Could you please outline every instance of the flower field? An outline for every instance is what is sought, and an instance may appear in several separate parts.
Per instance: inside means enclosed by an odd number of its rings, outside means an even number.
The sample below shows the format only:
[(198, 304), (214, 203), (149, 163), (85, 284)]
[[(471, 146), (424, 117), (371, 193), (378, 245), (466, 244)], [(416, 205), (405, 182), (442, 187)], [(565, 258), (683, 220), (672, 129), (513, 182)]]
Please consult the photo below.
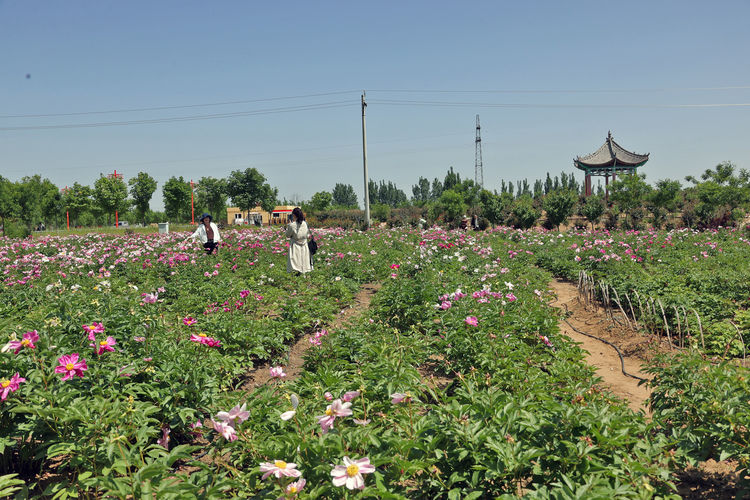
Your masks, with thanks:
[[(386, 229), (368, 231), (316, 230), (319, 247), (312, 274), (297, 277), (286, 273), (286, 240), (279, 231), (227, 231), (218, 255), (207, 256), (181, 234), (77, 235), (1, 242), (2, 280), (0, 317), (0, 493), (21, 497), (298, 498), (677, 498), (674, 472), (705, 458), (733, 459), (744, 478), (750, 458), (750, 384), (746, 368), (728, 358), (742, 356), (743, 334), (750, 328), (747, 236), (739, 232), (569, 233), (500, 230), (480, 233)], [(558, 333), (558, 318), (547, 285), (554, 274), (576, 280), (581, 270), (606, 281), (622, 295), (633, 292), (663, 302), (666, 325), (677, 324), (683, 307), (703, 319), (702, 344), (693, 329), (682, 355), (658, 357), (648, 368), (653, 377), (652, 418), (636, 413), (599, 386), (579, 347)], [(338, 313), (353, 301), (362, 284), (382, 283), (369, 308), (344, 327), (331, 328)], [(309, 336), (304, 369), (297, 378), (286, 375), (290, 345)], [(270, 381), (250, 391), (246, 383), (250, 369), (262, 365)], [(705, 354), (727, 355), (722, 362)]]

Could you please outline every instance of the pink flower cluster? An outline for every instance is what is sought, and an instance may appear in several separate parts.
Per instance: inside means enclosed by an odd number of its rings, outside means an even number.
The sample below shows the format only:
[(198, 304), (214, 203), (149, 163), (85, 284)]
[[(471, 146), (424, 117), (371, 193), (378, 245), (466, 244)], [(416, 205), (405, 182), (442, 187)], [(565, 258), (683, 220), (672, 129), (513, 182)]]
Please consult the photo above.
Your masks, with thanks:
[(315, 332), (311, 338), (309, 340), (311, 344), (316, 345), (321, 345), (321, 338), (327, 336), (329, 332), (325, 329), (321, 329), (321, 330)]
[(227, 412), (222, 411), (216, 414), (216, 420), (208, 419), (204, 422), (206, 427), (214, 430), (220, 434), (229, 442), (237, 440), (236, 429), (237, 426), (248, 419), (250, 414), (246, 409), (246, 403), (241, 406), (237, 405)]
[(208, 336), (204, 333), (199, 333), (197, 334), (191, 334), (190, 341), (198, 343), (205, 345), (209, 347), (217, 347), (221, 344), (220, 340)]
[(37, 348), (35, 343), (39, 341), (39, 336), (36, 330), (25, 332), (21, 341), (12, 341), (8, 343), (8, 348), (14, 350), (14, 354), (18, 354), (19, 351), (24, 347), (32, 349)]
[(19, 389), (20, 383), (26, 382), (26, 378), (20, 377), (18, 371), (9, 379), (0, 379), (0, 401), (4, 401), (10, 393), (17, 391)]

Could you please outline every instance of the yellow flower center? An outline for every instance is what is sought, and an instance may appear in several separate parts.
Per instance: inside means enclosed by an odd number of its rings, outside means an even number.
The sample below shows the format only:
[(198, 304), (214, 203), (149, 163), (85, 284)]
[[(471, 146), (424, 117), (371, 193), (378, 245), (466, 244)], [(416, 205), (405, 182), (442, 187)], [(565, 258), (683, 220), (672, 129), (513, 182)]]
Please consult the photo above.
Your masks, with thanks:
[(104, 346), (108, 345), (108, 342), (105, 340), (99, 342), (100, 346)]
[(199, 333), (198, 336), (203, 337), (207, 337), (207, 334), (203, 333)]
[(4, 379), (0, 381), (0, 385), (2, 388), (6, 388), (9, 387), (10, 383), (11, 382), (7, 379)]
[(332, 409), (331, 408), (327, 408), (329, 409), (326, 409), (325, 413), (327, 416), (331, 416), (333, 413)]
[(274, 463), (276, 467), (280, 468), (281, 469), (286, 469), (287, 465), (287, 463), (283, 461), (279, 460), (276, 460)]
[(22, 345), (27, 346), (31, 343), (30, 342), (28, 339), (23, 339), (21, 342)]
[(66, 370), (71, 371), (74, 369), (74, 364), (72, 363), (68, 363), (65, 365), (66, 369)]
[(292, 486), (289, 487), (288, 492), (292, 494), (296, 494), (298, 491), (297, 487), (292, 485)]
[(352, 464), (347, 467), (346, 472), (349, 477), (353, 477), (357, 475), (359, 471), (359, 467), (356, 464)]

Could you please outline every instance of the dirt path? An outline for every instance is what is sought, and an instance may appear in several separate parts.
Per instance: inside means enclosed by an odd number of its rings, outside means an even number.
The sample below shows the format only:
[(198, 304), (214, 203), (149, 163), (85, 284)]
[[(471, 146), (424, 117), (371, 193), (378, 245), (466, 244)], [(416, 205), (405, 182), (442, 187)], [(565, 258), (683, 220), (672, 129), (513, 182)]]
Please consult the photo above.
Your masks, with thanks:
[[(352, 303), (340, 311), (331, 323), (324, 328), (330, 331), (341, 328), (363, 313), (369, 306), (373, 296), (381, 288), (381, 283), (366, 283), (361, 286)], [(310, 340), (314, 334), (310, 333), (299, 338), (291, 348), (287, 362), (284, 366), (284, 370), (287, 375), (286, 380), (292, 380), (299, 376), (302, 370), (304, 362), (303, 355), (312, 345)], [(268, 382), (270, 378), (270, 363), (263, 363), (252, 368), (247, 375), (247, 380), (242, 387), (244, 391), (249, 391)]]
[[(574, 328), (595, 336), (605, 339), (618, 346), (625, 356), (625, 369), (628, 373), (644, 378), (648, 378), (647, 374), (641, 372), (640, 367), (644, 359), (637, 354), (644, 352), (648, 341), (641, 336), (630, 332), (627, 328), (612, 324), (601, 310), (597, 311), (586, 310), (583, 304), (579, 302), (577, 290), (573, 284), (554, 279), (549, 286), (558, 297), (550, 304), (573, 313), (566, 319)], [(598, 340), (590, 338), (575, 331), (562, 319), (559, 324), (561, 333), (582, 344), (582, 348), (587, 352), (586, 360), (588, 364), (596, 368), (596, 372), (603, 380), (603, 385), (616, 395), (628, 401), (629, 407), (635, 411), (643, 410), (648, 415), (649, 411), (644, 402), (649, 397), (650, 391), (644, 386), (639, 386), (637, 380), (622, 373), (620, 357), (614, 348)]]

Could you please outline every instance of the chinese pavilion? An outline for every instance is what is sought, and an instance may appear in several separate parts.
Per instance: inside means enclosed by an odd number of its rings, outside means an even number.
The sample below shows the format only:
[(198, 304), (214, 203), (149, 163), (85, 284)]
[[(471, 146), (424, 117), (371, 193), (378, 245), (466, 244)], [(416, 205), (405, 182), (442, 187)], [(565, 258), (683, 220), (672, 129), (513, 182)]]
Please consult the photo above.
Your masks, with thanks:
[(585, 171), (585, 195), (589, 197), (592, 193), (592, 189), (591, 176), (605, 176), (605, 187), (608, 196), (608, 186), (610, 174), (613, 181), (616, 180), (617, 173), (635, 173), (637, 168), (642, 166), (649, 160), (649, 153), (642, 155), (628, 151), (615, 142), (610, 131), (604, 144), (595, 152), (582, 157), (581, 156), (574, 158), (574, 166), (579, 169)]

